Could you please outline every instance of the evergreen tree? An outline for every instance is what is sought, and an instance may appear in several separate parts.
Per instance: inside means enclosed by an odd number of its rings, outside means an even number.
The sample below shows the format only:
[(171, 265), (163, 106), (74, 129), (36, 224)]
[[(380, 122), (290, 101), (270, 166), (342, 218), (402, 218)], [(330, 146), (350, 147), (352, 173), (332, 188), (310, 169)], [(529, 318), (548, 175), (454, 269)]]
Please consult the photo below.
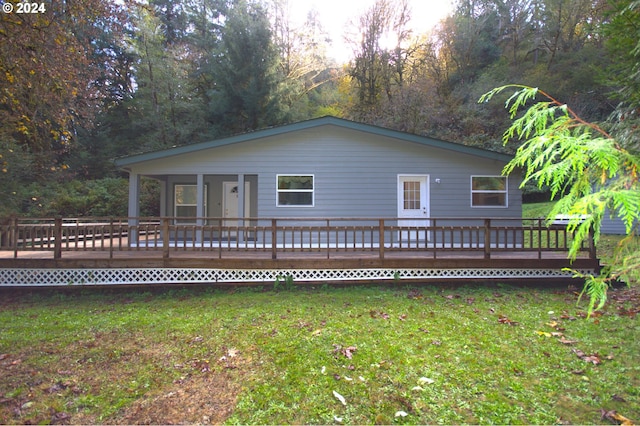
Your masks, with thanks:
[(209, 95), (209, 122), (216, 127), (218, 135), (239, 133), (264, 127), (280, 124), (286, 121), (286, 113), (280, 100), (279, 93), (282, 76), (278, 71), (278, 53), (274, 44), (269, 21), (264, 9), (258, 4), (240, 0), (231, 6), (226, 16), (222, 33), (222, 45), (213, 65), (213, 79), (215, 86)]

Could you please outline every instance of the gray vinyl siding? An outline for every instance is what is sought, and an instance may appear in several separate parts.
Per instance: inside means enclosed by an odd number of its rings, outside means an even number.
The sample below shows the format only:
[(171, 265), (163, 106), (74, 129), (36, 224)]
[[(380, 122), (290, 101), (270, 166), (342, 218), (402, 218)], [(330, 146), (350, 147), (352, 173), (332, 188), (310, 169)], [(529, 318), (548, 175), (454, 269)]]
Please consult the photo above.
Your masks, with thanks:
[[(516, 175), (509, 178), (508, 208), (471, 208), (470, 175), (500, 175), (505, 163), (500, 161), (428, 146), (337, 126), (319, 126), (301, 131), (258, 139), (131, 165), (132, 172), (144, 175), (192, 176), (201, 172), (209, 186), (209, 213), (215, 217), (216, 192), (222, 180), (214, 176), (254, 175), (257, 182), (251, 184), (252, 202), (252, 216), (269, 217), (397, 217), (397, 187), (399, 174), (429, 175), (430, 217), (521, 217), (521, 195), (518, 187), (519, 179)], [(314, 175), (314, 207), (276, 207), (276, 174), (289, 174)], [(170, 194), (167, 198), (169, 203), (174, 197)], [(169, 184), (166, 189), (170, 190), (174, 187)]]
[[(611, 217), (610, 212), (607, 210), (602, 221), (601, 228), (601, 233), (609, 235), (626, 235), (626, 229), (625, 225), (621, 219), (617, 217)], [(640, 236), (640, 230), (638, 230), (639, 234)]]

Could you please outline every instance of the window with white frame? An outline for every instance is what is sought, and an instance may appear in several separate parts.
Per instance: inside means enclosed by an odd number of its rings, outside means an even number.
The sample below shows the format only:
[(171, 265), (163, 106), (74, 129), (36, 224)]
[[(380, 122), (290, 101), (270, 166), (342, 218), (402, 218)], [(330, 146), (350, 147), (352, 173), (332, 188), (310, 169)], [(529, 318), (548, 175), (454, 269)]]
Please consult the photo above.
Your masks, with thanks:
[[(177, 218), (175, 222), (184, 223), (195, 223), (198, 215), (197, 208), (197, 185), (189, 184), (176, 184), (174, 187), (174, 216)], [(204, 211), (207, 212), (207, 190), (205, 184), (204, 197)]]
[(508, 207), (507, 194), (507, 177), (503, 176), (471, 176), (471, 207), (484, 207), (488, 208), (495, 207)]
[(281, 174), (277, 176), (277, 183), (276, 187), (277, 191), (277, 207), (302, 206), (312, 207), (314, 204), (314, 175), (287, 175)]

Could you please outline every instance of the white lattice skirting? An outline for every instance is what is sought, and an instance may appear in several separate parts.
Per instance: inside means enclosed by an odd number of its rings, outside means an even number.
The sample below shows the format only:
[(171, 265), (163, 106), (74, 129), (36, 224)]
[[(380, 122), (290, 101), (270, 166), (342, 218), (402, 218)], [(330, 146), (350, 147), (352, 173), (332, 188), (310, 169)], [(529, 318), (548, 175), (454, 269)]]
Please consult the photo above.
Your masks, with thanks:
[[(357, 269), (212, 269), (190, 268), (136, 268), (68, 269), (39, 269), (1, 268), (0, 273), (0, 287), (31, 286), (72, 286), (97, 285), (187, 284), (274, 283), (276, 280), (291, 276), (295, 282), (324, 282), (388, 280), (400, 280), (404, 279), (432, 281), (440, 279), (444, 280), (457, 279), (501, 279), (572, 278), (571, 272), (554, 269), (463, 268), (434, 268), (430, 269), (418, 268), (393, 269), (387, 268)], [(594, 271), (579, 271), (586, 274)]]

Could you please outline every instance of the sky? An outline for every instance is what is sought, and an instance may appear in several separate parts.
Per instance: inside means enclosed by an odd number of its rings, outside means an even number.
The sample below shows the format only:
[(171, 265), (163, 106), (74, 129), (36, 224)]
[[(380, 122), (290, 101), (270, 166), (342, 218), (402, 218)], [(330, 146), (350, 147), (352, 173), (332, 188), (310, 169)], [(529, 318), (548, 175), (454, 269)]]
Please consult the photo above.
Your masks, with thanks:
[[(374, 4), (376, 0), (290, 0), (289, 3), (292, 20), (297, 23), (303, 23), (309, 10), (314, 9), (318, 11), (322, 25), (329, 34), (333, 42), (333, 44), (329, 54), (341, 63), (348, 61), (351, 55), (351, 48), (344, 43), (343, 39), (351, 21), (357, 21), (357, 17)], [(452, 11), (452, 0), (408, 0), (411, 12), (411, 21), (409, 25), (415, 35), (427, 32)]]

